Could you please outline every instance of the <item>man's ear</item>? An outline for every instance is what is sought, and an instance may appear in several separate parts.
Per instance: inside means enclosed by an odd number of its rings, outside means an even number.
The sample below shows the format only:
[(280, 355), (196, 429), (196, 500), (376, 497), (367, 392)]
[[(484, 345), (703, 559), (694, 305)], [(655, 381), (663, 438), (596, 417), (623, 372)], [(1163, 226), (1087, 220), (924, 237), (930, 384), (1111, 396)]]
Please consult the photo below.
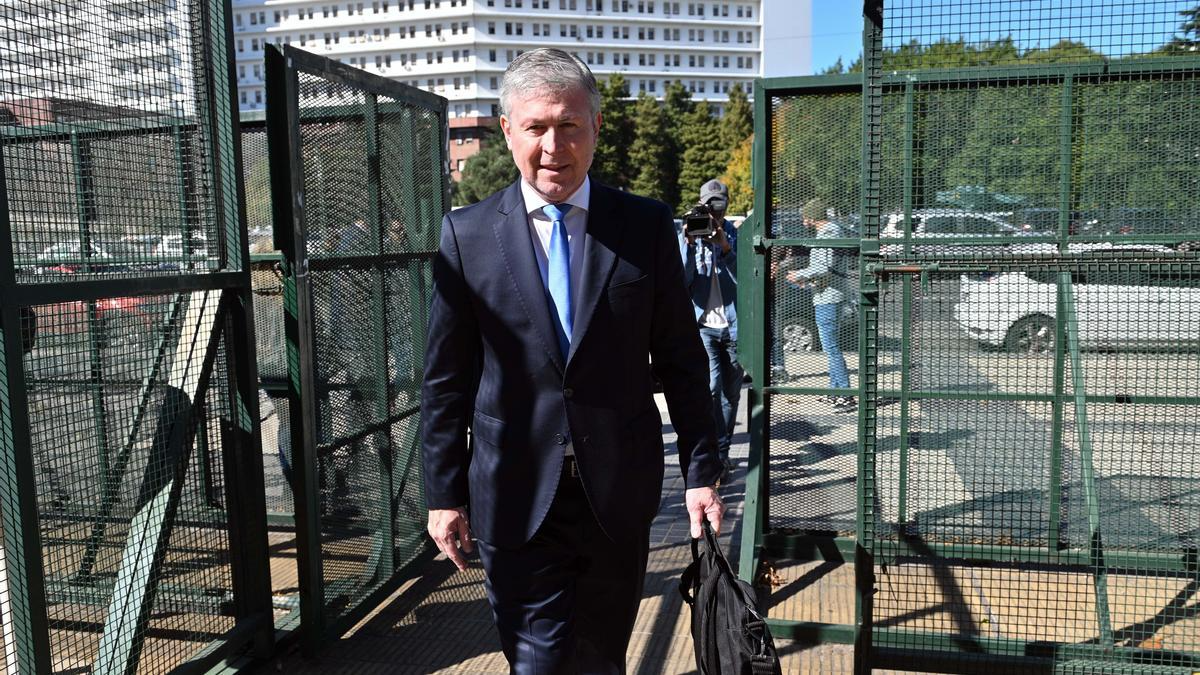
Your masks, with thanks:
[(598, 112), (596, 115), (594, 122), (594, 137), (598, 140), (599, 131), (601, 126), (602, 120), (602, 115)]
[(500, 118), (500, 125), (505, 138), (506, 146), (510, 151), (512, 149), (511, 138), (511, 124), (507, 116), (502, 114)]

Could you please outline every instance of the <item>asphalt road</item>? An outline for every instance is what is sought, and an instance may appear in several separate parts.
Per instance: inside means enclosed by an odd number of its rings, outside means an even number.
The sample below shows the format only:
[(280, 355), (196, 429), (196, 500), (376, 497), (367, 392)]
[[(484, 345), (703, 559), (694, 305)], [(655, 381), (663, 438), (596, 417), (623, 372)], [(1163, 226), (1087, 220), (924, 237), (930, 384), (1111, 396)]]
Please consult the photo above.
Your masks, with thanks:
[[(885, 401), (878, 414), (877, 505), (883, 524), (904, 526), (933, 540), (1044, 546), (1049, 533), (1051, 484), (1058, 483), (1062, 488), (1061, 537), (1072, 546), (1086, 546), (1089, 534), (1082, 478), (1081, 427), (1073, 401), (1063, 407), (1061, 474), (1053, 476), (1054, 409), (1050, 401), (992, 400), (954, 400), (926, 398), (908, 404), (907, 468), (900, 466), (900, 403)], [(1200, 435), (1194, 422), (1198, 407), (1160, 404), (1090, 404), (1086, 408), (1103, 536), (1108, 547), (1176, 550), (1195, 546), (1200, 524)], [(776, 396), (770, 403), (772, 526), (848, 532), (854, 527), (857, 415), (836, 413), (812, 396)], [(1053, 356), (1017, 355), (980, 347), (962, 333), (950, 314), (957, 296), (957, 281), (945, 281), (917, 294), (909, 339), (908, 388), (932, 393), (1049, 395), (1055, 391)], [(1115, 395), (1195, 395), (1200, 377), (1200, 354), (1192, 353), (1084, 353), (1083, 369), (1087, 392)], [(901, 389), (901, 318), (898, 284), (883, 301), (880, 330), (881, 389)], [(785, 354), (792, 387), (828, 387), (826, 355), (819, 352)], [(847, 354), (852, 386), (857, 386), (857, 354)], [(902, 504), (899, 481), (906, 472), (907, 491)], [(1063, 378), (1070, 392), (1070, 372)]]

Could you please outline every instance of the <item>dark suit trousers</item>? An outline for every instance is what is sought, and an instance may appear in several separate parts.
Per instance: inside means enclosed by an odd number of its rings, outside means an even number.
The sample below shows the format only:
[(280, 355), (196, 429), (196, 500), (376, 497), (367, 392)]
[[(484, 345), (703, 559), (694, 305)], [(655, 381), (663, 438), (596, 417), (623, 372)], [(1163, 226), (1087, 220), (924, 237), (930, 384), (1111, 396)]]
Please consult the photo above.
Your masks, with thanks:
[(530, 542), (515, 549), (499, 548), (482, 541), (477, 542), (487, 576), (486, 586), (504, 651), (514, 675), (602, 674), (625, 673), (625, 656), (640, 602), (647, 559), (649, 534), (645, 524), (631, 524), (640, 529), (630, 544), (617, 545), (604, 534), (591, 511), (580, 480), (564, 473), (546, 518)]

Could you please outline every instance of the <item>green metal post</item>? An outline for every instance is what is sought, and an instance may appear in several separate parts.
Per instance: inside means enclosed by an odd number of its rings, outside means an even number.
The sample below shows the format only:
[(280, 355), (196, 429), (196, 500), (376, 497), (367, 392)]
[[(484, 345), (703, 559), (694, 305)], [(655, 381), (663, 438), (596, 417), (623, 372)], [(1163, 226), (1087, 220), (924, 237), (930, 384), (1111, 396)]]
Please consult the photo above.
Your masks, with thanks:
[[(88, 328), (89, 366), (88, 387), (92, 404), (92, 412), (95, 422), (98, 466), (101, 477), (108, 474), (110, 459), (108, 412), (104, 402), (104, 358), (103, 349), (115, 336), (118, 326), (104, 324), (105, 319), (98, 313), (96, 300), (88, 300), (86, 306)], [(90, 144), (86, 139), (81, 139), (78, 133), (71, 133), (70, 138), (76, 195), (77, 215), (80, 240), (80, 269), (85, 274), (94, 271), (91, 264), (92, 240), (92, 227), (96, 219), (95, 208), (96, 203)]]
[(773, 282), (767, 257), (770, 251), (762, 245), (770, 212), (770, 185), (771, 157), (769, 152), (770, 120), (770, 93), (760, 78), (754, 82), (754, 138), (752, 148), (752, 181), (754, 196), (754, 213), (743, 225), (748, 231), (739, 232), (738, 267), (749, 280), (738, 285), (738, 307), (743, 308), (746, 318), (738, 342), (739, 360), (745, 364), (753, 379), (747, 394), (747, 421), (749, 437), (749, 454), (746, 481), (744, 516), (738, 573), (742, 579), (752, 583), (760, 562), (760, 547), (764, 531), (769, 528), (768, 511), (770, 489), (767, 473), (766, 405), (764, 389), (769, 370), (766, 366), (767, 331), (766, 285)]
[(859, 270), (860, 278), (859, 347), (859, 371), (858, 450), (856, 493), (857, 500), (855, 574), (856, 583), (854, 671), (865, 675), (870, 673), (873, 625), (874, 564), (876, 483), (875, 472), (877, 424), (879, 286), (877, 276), (867, 273), (867, 266), (877, 254), (880, 225), (882, 152), (882, 41), (884, 25), (884, 0), (865, 0), (863, 4), (863, 85), (862, 94), (861, 237), (874, 243), (869, 249), (860, 242)]
[[(1063, 430), (1065, 418), (1065, 372), (1067, 333), (1066, 319), (1071, 311), (1063, 301), (1069, 291), (1060, 286), (1056, 298), (1056, 310), (1053, 381), (1054, 397), (1052, 405), (1050, 473), (1048, 478), (1049, 502), (1047, 549), (1056, 551), (1061, 546)], [(1060, 104), (1059, 133), (1059, 188), (1057, 232), (1060, 252), (1065, 254), (1069, 249), (1069, 229), (1073, 184), (1073, 145), (1075, 112), (1073, 75), (1068, 73), (1063, 76)]]
[[(371, 390), (369, 398), (374, 406), (374, 419), (381, 420), (389, 418), (389, 341), (394, 328), (388, 319), (386, 272), (385, 268), (375, 267), (370, 270), (374, 291), (369, 301), (370, 320), (372, 325), (370, 340), (371, 348)], [(393, 464), (395, 453), (392, 446), (390, 433), (386, 433), (387, 442), (378, 442), (379, 434), (374, 434), (363, 440), (367, 447), (373, 449), (377, 457), (380, 486), (376, 530), (372, 536), (372, 552), (370, 556), (374, 564), (367, 563), (377, 582), (388, 578), (394, 570), (394, 531), (392, 525), (394, 478)], [(371, 239), (375, 255), (381, 255), (385, 250), (381, 174), (381, 162), (378, 96), (367, 92), (363, 109), (366, 138), (368, 224), (373, 235)]]
[(1064, 307), (1067, 317), (1067, 331), (1072, 374), (1072, 383), (1081, 466), (1081, 479), (1087, 512), (1089, 532), (1089, 544), (1094, 582), (1100, 645), (1105, 649), (1111, 649), (1114, 644), (1114, 639), (1108, 600), (1107, 577), (1107, 566), (1105, 562), (1101, 528), (1099, 500), (1096, 484), (1093, 452), (1085, 396), (1086, 387), (1081, 356), (1076, 313), (1070, 272), (1061, 272), (1060, 277)]
[[(428, 228), (435, 226), (422, 220), (417, 204), (416, 185), (419, 169), (416, 165), (417, 155), (417, 138), (413, 120), (416, 110), (405, 105), (399, 113), (399, 126), (398, 135), (405, 146), (394, 150), (402, 158), (399, 162), (402, 213), (401, 217), (408, 249), (415, 250), (417, 246), (425, 247), (438, 240), (430, 236)], [(398, 373), (404, 383), (415, 392), (423, 372), (423, 359), (426, 344), (425, 333), (428, 324), (425, 271), (428, 261), (414, 258), (405, 263), (408, 296), (407, 301), (411, 320), (406, 328), (409, 332), (411, 358), (404, 373)], [(410, 475), (419, 463), (420, 439), (416, 425), (406, 424), (406, 432), (399, 441), (404, 453), (403, 461), (395, 461), (392, 499), (399, 499), (399, 488), (407, 486)], [(405, 537), (402, 545), (407, 546), (417, 542), (423, 534), (418, 527), (414, 532)], [(390, 327), (392, 331), (402, 330), (400, 325)]]
[(27, 381), (24, 366), (21, 307), (16, 300), (19, 296), (3, 153), (0, 153), (0, 479), (10, 488), (0, 492), (0, 517), (3, 523), (2, 560), (7, 597), (6, 620), (2, 631), (5, 654), (15, 657), (15, 665), (20, 673), (51, 673), (51, 655), (47, 614), (41, 533), (34, 468)]
[(265, 49), (267, 104), (267, 130), (269, 155), (278, 159), (271, 163), (270, 173), (275, 242), (283, 255), (285, 323), (288, 355), (289, 409), (291, 428), (301, 625), (301, 648), (308, 655), (314, 654), (324, 635), (325, 624), (323, 572), (316, 449), (317, 427), (312, 326), (313, 309), (306, 245), (305, 196), (298, 103), (298, 75), (288, 62), (288, 57), (272, 44)]
[[(902, 525), (908, 522), (907, 496), (908, 492), (910, 389), (912, 314), (913, 293), (911, 275), (902, 275), (901, 333), (900, 400), (898, 480), (898, 523)], [(904, 164), (903, 177), (904, 249), (905, 257), (910, 253), (911, 221), (914, 200), (915, 110), (915, 85), (911, 80), (905, 83), (904, 96), (905, 115), (904, 124)]]

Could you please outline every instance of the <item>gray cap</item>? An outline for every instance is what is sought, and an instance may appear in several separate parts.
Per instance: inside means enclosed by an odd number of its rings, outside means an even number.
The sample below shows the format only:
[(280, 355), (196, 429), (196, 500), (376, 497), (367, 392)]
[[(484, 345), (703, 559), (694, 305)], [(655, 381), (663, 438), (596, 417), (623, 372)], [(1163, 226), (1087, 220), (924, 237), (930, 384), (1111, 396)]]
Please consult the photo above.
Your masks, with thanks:
[(728, 203), (728, 188), (717, 179), (712, 179), (701, 185), (699, 203), (707, 203), (711, 198), (718, 197)]

